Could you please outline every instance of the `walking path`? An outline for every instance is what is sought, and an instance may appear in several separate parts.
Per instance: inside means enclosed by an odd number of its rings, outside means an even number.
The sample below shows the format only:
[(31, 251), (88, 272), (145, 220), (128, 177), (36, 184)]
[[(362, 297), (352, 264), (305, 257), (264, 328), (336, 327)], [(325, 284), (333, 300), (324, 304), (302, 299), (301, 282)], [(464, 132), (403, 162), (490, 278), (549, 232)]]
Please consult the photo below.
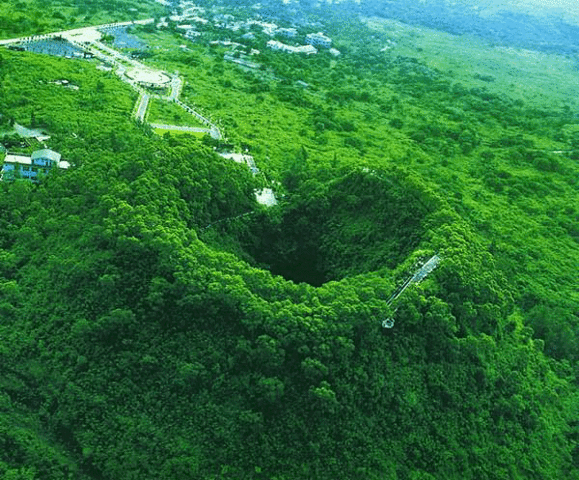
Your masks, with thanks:
[[(386, 305), (392, 305), (403, 293), (411, 285), (420, 283), (425, 277), (437, 267), (441, 260), (439, 256), (435, 254), (419, 268), (398, 288), (394, 292), (388, 300)], [(385, 328), (392, 328), (395, 322), (393, 317), (383, 320), (382, 325)], [(395, 313), (397, 309), (393, 311)]]
[[(150, 127), (166, 130), (208, 134), (215, 139), (221, 139), (222, 135), (216, 124), (179, 99), (183, 86), (183, 81), (176, 71), (170, 78), (167, 73), (153, 69), (104, 44), (100, 40), (103, 34), (100, 30), (133, 25), (144, 25), (153, 23), (154, 19), (111, 23), (39, 35), (0, 40), (0, 46), (23, 45), (44, 40), (62, 39), (77, 47), (80, 51), (87, 52), (103, 62), (116, 68), (115, 72), (121, 80), (128, 84), (139, 93), (133, 112), (134, 118), (140, 122), (145, 122), (149, 103), (151, 98), (174, 103), (201, 122), (207, 128), (151, 123)], [(271, 206), (277, 203), (272, 189), (266, 188), (255, 192), (258, 203)], [(166, 95), (155, 94), (147, 90), (149, 88), (170, 88), (170, 93)], [(248, 156), (247, 164), (254, 175), (259, 172), (252, 157)], [(254, 67), (247, 62), (248, 67)]]
[(137, 101), (137, 105), (135, 113), (135, 117), (138, 122), (144, 123), (150, 97), (147, 93), (140, 93), (139, 98)]
[(167, 99), (169, 101), (176, 101), (180, 95), (183, 85), (183, 83), (182, 79), (178, 76), (178, 73), (175, 73), (172, 78), (171, 83), (171, 93)]
[(207, 128), (182, 126), (162, 124), (154, 123), (150, 123), (150, 126), (153, 128), (168, 130), (188, 132), (205, 133), (211, 134), (211, 129)]
[[(100, 40), (103, 34), (100, 30), (114, 27), (136, 25), (144, 25), (155, 22), (153, 18), (131, 22), (119, 22), (32, 36), (1, 40), (0, 45), (25, 44), (48, 39), (62, 38), (83, 51), (88, 52), (103, 62), (115, 67), (117, 75), (139, 93), (134, 112), (135, 119), (144, 123), (150, 98), (155, 98), (170, 102), (174, 102), (208, 127), (203, 130), (214, 138), (221, 139), (221, 134), (218, 127), (207, 118), (194, 110), (196, 109), (178, 100), (183, 86), (183, 81), (176, 72), (171, 78), (164, 72), (152, 69), (107, 45), (103, 44)], [(166, 87), (170, 88), (169, 96), (152, 95), (146, 91), (146, 87), (161, 88)], [(169, 130), (183, 130), (182, 127), (167, 125), (163, 127)], [(189, 131), (200, 131), (197, 129)]]

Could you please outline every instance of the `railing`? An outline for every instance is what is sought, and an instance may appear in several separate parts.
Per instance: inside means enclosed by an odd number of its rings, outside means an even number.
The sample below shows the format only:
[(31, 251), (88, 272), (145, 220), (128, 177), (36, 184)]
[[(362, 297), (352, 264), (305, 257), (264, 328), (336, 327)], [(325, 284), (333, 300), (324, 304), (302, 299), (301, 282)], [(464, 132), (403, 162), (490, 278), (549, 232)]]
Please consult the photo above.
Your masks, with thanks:
[[(406, 280), (391, 296), (387, 301), (387, 305), (392, 305), (404, 292), (407, 288), (422, 281), (425, 277), (437, 267), (441, 260), (439, 256), (435, 254)], [(395, 321), (393, 317), (390, 317), (382, 321), (382, 326), (385, 328), (393, 328)]]

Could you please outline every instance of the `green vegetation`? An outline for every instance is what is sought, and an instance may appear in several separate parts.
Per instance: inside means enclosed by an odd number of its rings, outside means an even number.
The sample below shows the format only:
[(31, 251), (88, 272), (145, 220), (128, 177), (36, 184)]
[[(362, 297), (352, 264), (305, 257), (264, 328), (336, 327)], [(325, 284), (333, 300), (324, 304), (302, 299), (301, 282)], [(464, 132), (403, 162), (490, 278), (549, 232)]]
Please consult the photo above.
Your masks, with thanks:
[(171, 125), (206, 128), (196, 117), (188, 113), (176, 104), (156, 99), (152, 99), (149, 104), (147, 115), (147, 121), (150, 123), (155, 123)]
[(201, 137), (199, 138), (205, 137), (206, 133), (204, 132), (194, 132), (175, 129), (158, 128), (154, 128), (153, 130), (156, 134), (161, 135), (169, 134), (170, 135), (191, 135), (195, 137)]
[[(467, 46), (481, 57), (478, 66), (469, 65), (459, 52), (462, 38), (387, 22), (365, 24), (342, 19), (339, 28), (328, 22), (326, 30), (343, 55), (292, 56), (267, 50), (260, 32), (251, 47), (261, 50), (258, 71), (249, 71), (222, 59), (228, 49), (208, 43), (220, 35), (212, 25), (187, 50), (170, 47), (184, 42), (174, 32), (135, 28), (136, 33), (161, 42), (142, 63), (184, 76), (183, 100), (219, 124), (227, 138), (219, 142), (207, 136), (154, 134), (150, 128), (130, 120), (137, 94), (112, 74), (98, 71), (93, 61), (59, 59), (22, 52), (0, 50), (0, 130), (9, 131), (13, 122), (44, 129), (52, 136), (48, 145), (76, 166), (67, 171), (53, 171), (37, 186), (23, 180), (0, 183), (0, 476), (9, 479), (402, 479), (578, 479), (579, 341), (577, 262), (579, 255), (579, 145), (576, 95), (567, 99), (555, 85), (574, 76), (560, 56), (544, 56), (560, 70), (553, 78), (506, 68), (515, 52), (498, 52), (481, 42)], [(437, 252), (443, 261), (422, 283), (407, 290), (394, 308), (387, 300), (421, 262)], [(216, 155), (228, 145), (249, 150), (264, 175), (253, 176), (247, 167)], [(273, 185), (281, 204), (269, 210), (255, 203), (254, 188)], [(175, 112), (153, 101), (152, 117), (177, 121)], [(50, 83), (61, 78), (81, 87), (76, 91)], [(381, 320), (394, 316), (394, 329), (382, 329)], [(14, 142), (10, 152), (30, 150)]]
[(77, 0), (69, 1), (61, 0), (48, 2), (44, 0), (24, 0), (20, 1), (8, 1), (0, 3), (0, 39), (26, 36), (108, 23), (112, 21), (123, 21), (148, 18), (162, 14), (164, 10), (162, 6), (154, 2), (113, 1), (109, 0), (95, 0), (88, 2)]

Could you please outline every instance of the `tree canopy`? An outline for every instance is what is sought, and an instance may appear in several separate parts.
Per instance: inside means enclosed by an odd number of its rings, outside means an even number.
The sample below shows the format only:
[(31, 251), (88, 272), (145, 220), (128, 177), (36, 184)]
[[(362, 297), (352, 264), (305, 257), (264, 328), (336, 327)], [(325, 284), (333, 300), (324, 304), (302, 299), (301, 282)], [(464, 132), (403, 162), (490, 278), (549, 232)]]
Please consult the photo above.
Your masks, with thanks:
[[(0, 477), (9, 479), (386, 479), (579, 479), (578, 300), (577, 122), (574, 98), (565, 103), (549, 79), (527, 70), (529, 92), (506, 89), (506, 73), (492, 70), (493, 62), (511, 63), (510, 55), (480, 41), (467, 47), (481, 54), (480, 68), (462, 69), (453, 36), (397, 22), (332, 18), (323, 25), (342, 55), (293, 56), (265, 49), (266, 36), (258, 31), (249, 47), (261, 48), (256, 70), (224, 59), (228, 47), (209, 43), (222, 35), (212, 22), (200, 27), (201, 40), (187, 43), (174, 29), (134, 28), (133, 34), (154, 46), (143, 63), (184, 76), (183, 99), (217, 120), (226, 138), (155, 133), (130, 117), (138, 95), (111, 73), (96, 70), (96, 60), (67, 59), (10, 50), (0, 51), (0, 141), (10, 152), (29, 153), (39, 145), (13, 133), (14, 123), (41, 129), (51, 136), (48, 143), (73, 165), (66, 171), (53, 170), (36, 185), (22, 179), (0, 183)], [(441, 257), (440, 266), (392, 303), (392, 295), (434, 253)], [(232, 149), (253, 154), (259, 174), (217, 154)], [(272, 186), (280, 204), (267, 209), (255, 201), (255, 190)], [(208, 14), (250, 15), (244, 6), (228, 6)], [(102, 4), (69, 6), (102, 14)], [(33, 1), (23, 12), (28, 19), (42, 3)], [(37, 27), (21, 22), (21, 33), (34, 33)], [(157, 115), (177, 115), (169, 108), (156, 107)], [(544, 54), (553, 65), (564, 65), (560, 57)], [(66, 78), (78, 91), (53, 83)], [(381, 327), (385, 318), (396, 320), (393, 329)], [(109, 8), (125, 10), (130, 3), (109, 4)], [(70, 26), (66, 12), (54, 21)], [(559, 75), (571, 79), (570, 66)]]

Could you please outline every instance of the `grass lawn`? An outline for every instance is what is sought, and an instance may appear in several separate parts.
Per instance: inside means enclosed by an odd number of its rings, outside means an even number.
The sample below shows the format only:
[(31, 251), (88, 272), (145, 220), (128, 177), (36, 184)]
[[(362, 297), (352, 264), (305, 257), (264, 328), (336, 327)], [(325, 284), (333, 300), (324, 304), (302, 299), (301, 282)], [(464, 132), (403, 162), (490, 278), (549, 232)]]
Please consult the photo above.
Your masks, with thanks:
[(484, 87), (495, 94), (506, 95), (511, 98), (523, 100), (526, 104), (535, 106), (575, 105), (579, 92), (579, 79), (575, 67), (575, 60), (559, 54), (551, 54), (519, 48), (492, 45), (487, 41), (471, 35), (455, 35), (423, 27), (408, 25), (394, 20), (372, 17), (364, 21), (372, 29), (383, 34), (385, 42), (390, 39), (397, 44), (383, 53), (386, 55), (405, 55), (415, 57), (433, 69), (443, 72), (468, 87)]
[(196, 117), (188, 113), (180, 107), (175, 104), (156, 99), (152, 99), (149, 105), (148, 120), (151, 123), (158, 123), (172, 125), (195, 127), (206, 127), (206, 125), (202, 124)]
[(159, 135), (164, 135), (165, 133), (169, 133), (172, 135), (190, 135), (201, 138), (208, 134), (204, 132), (194, 132), (178, 130), (174, 130), (161, 128), (155, 128), (153, 132)]

